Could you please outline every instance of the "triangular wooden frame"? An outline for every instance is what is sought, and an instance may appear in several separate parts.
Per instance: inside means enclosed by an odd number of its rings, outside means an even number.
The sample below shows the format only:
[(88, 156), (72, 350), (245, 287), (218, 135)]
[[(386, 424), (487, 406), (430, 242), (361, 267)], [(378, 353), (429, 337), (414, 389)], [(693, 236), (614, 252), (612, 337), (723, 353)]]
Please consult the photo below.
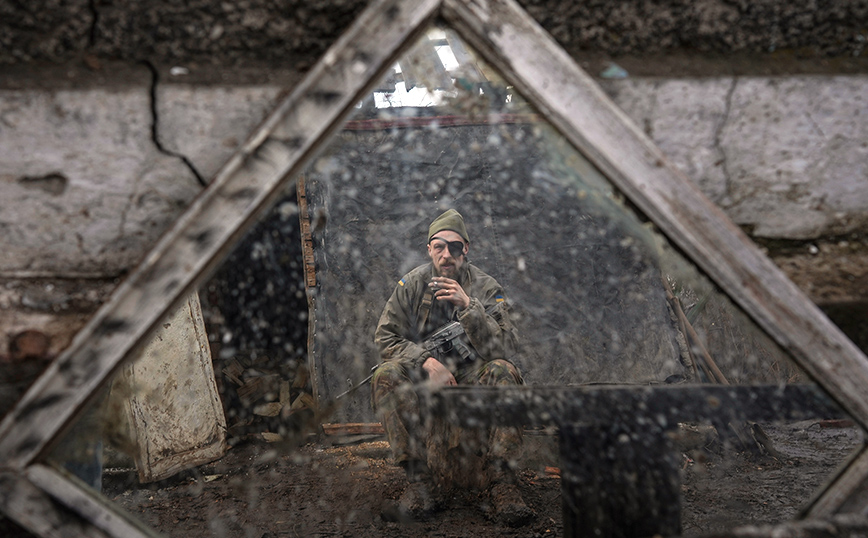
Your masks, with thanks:
[[(434, 20), (444, 20), (506, 77), (545, 117), (675, 244), (787, 351), (864, 429), (868, 424), (868, 359), (764, 256), (742, 232), (663, 156), (575, 63), (513, 0), (379, 0), (371, 4), (299, 85), (270, 115), (100, 310), (0, 424), (0, 510), (38, 535), (153, 536), (151, 531), (42, 461), (52, 445), (170, 309), (180, 302), (222, 258), (289, 181), (296, 176), (337, 129), (352, 108), (413, 40)], [(863, 512), (868, 508), (868, 498), (859, 494), (868, 486), (868, 452), (863, 448), (813, 502), (806, 516), (825, 516), (844, 511)]]

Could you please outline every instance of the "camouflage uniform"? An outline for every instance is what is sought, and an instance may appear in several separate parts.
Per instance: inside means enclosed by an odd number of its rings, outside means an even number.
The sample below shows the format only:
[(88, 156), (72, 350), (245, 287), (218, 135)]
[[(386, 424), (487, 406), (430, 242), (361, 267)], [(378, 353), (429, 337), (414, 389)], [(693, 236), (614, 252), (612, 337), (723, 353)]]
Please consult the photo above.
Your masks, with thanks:
[[(522, 442), (520, 428), (493, 428), (488, 432), (465, 432), (434, 417), (420, 417), (418, 399), (412, 383), (424, 381), (426, 376), (421, 364), (431, 355), (419, 344), (434, 330), (453, 320), (458, 320), (482, 360), (462, 364), (458, 356), (442, 361), (453, 374), (458, 384), (499, 385), (515, 385), (523, 383), (519, 370), (508, 360), (515, 354), (517, 347), (516, 331), (509, 318), (509, 313), (503, 290), (496, 280), (468, 262), (463, 265), (456, 279), (471, 299), (469, 307), (462, 310), (447, 301), (432, 301), (428, 307), (425, 298), (428, 283), (435, 274), (432, 264), (428, 263), (413, 270), (401, 279), (385, 307), (374, 336), (384, 363), (374, 373), (372, 384), (372, 404), (381, 417), (396, 462), (400, 464), (414, 460), (426, 462), (433, 472), (451, 467), (449, 452), (460, 448), (463, 453), (484, 454), (489, 462), (514, 460)], [(425, 310), (429, 311), (424, 324)]]

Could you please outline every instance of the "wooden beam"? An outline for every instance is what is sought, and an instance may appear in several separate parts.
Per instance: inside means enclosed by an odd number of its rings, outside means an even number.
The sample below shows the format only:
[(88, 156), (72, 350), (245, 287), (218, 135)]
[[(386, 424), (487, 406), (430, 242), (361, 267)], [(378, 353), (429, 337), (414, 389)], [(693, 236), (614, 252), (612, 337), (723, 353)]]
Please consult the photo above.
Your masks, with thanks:
[(440, 4), (435, 0), (409, 2), (383, 0), (364, 12), (312, 70), (302, 83), (284, 99), (234, 156), (224, 166), (212, 182), (82, 330), (69, 348), (50, 366), (0, 424), (0, 459), (4, 466), (19, 470), (48, 451), (52, 440), (80, 413), (100, 387), (104, 386), (129, 354), (144, 341), (167, 313), (206, 277), (261, 215), (339, 127), (341, 119), (358, 103), (371, 85), (391, 65), (404, 43), (416, 37)]
[(79, 517), (95, 532), (104, 533), (109, 536), (135, 538), (157, 538), (159, 534), (125, 512), (107, 499), (79, 482), (74, 482), (69, 479), (68, 475), (50, 466), (36, 464), (28, 467), (26, 474), (31, 483), (39, 488)]
[[(78, 334), (70, 346), (40, 376), (0, 423), (0, 468), (18, 474), (45, 455), (119, 369), (125, 359), (147, 340), (166, 314), (177, 305), (207, 277), (283, 191), (340, 126), (343, 119), (391, 65), (403, 47), (422, 32), (439, 7), (439, 0), (379, 0), (367, 8), (303, 80), (276, 108), (224, 166), (201, 195), (191, 205)], [(13, 481), (12, 485), (34, 491), (34, 502), (4, 502), (0, 509), (38, 534), (50, 536), (52, 531), (29, 516), (38, 509), (39, 491), (29, 481)], [(111, 535), (120, 538), (128, 535), (111, 530)], [(85, 506), (75, 505), (73, 510), (86, 510)]]
[(465, 1), (444, 0), (443, 16), (511, 82), (612, 184), (647, 216), (677, 246), (780, 345), (864, 427), (868, 425), (868, 358), (767, 258), (745, 234), (664, 156), (649, 138), (625, 115), (537, 23), (512, 0)]
[(0, 475), (0, 510), (22, 527), (37, 535), (47, 538), (106, 538), (110, 536), (92, 524), (85, 518), (56, 500), (40, 487), (34, 484), (23, 474), (3, 471)]
[[(772, 263), (746, 235), (665, 157), (649, 138), (605, 95), (601, 89), (514, 0), (444, 0), (442, 14), (446, 20), (517, 88), (522, 95), (628, 199), (673, 243), (780, 345), (864, 429), (868, 428), (868, 358)], [(868, 495), (848, 506), (868, 511)], [(844, 499), (843, 492), (829, 491), (827, 499)], [(855, 470), (846, 476), (868, 478), (868, 473)], [(842, 482), (830, 484), (830, 489), (850, 487)], [(828, 510), (836, 511), (844, 506), (828, 504)]]
[(677, 536), (681, 530), (679, 461), (668, 432), (677, 428), (680, 422), (709, 422), (715, 424), (739, 424), (745, 421), (799, 420), (842, 416), (840, 409), (817, 385), (728, 386), (716, 385), (573, 387), (492, 386), (443, 388), (432, 393), (422, 393), (419, 400), (428, 406), (427, 412), (466, 427), (513, 426), (558, 426), (562, 476), (561, 488), (565, 537), (598, 536), (602, 538), (626, 538), (634, 536)]
[[(165, 315), (204, 279), (295, 176), (338, 128), (341, 119), (391, 65), (402, 48), (423, 31), (425, 23), (440, 13), (523, 93), (539, 111), (675, 244), (808, 371), (861, 426), (868, 426), (868, 359), (691, 183), (653, 145), (544, 31), (511, 0), (441, 0), (416, 1), (384, 0), (371, 5), (220, 171), (215, 179), (85, 327), (70, 346), (46, 371), (0, 424), (0, 461), (9, 472), (3, 475), (7, 484), (28, 493), (37, 488), (20, 473), (49, 450), (54, 441)], [(1, 507), (18, 521), (32, 505), (4, 501)], [(839, 492), (831, 491), (831, 511), (842, 508)], [(852, 508), (868, 507), (868, 499), (853, 499)], [(866, 473), (857, 469), (846, 475), (864, 480)], [(719, 395), (726, 410), (733, 393)], [(46, 478), (40, 469), (31, 479)], [(669, 389), (657, 389), (654, 394), (669, 394)], [(39, 487), (53, 487), (51, 482), (42, 481)], [(33, 507), (41, 501), (37, 490)], [(774, 391), (765, 395), (774, 401)]]
[(334, 436), (357, 435), (383, 435), (385, 432), (381, 423), (335, 423), (333, 424), (323, 424), (322, 426), (324, 435)]
[(436, 415), (466, 427), (477, 427), (481, 425), (538, 426), (569, 424), (615, 424), (627, 418), (644, 417), (670, 428), (676, 428), (678, 422), (707, 422), (720, 423), (749, 421), (804, 420), (811, 418), (838, 418), (846, 415), (819, 386), (802, 384), (749, 386), (698, 385), (596, 386), (573, 387), (503, 386), (448, 387), (419, 398)]
[(858, 513), (866, 516), (866, 498), (868, 498), (868, 447), (863, 446), (837, 474), (829, 482), (829, 486), (810, 501), (803, 511), (804, 517), (819, 518), (827, 518), (838, 513)]

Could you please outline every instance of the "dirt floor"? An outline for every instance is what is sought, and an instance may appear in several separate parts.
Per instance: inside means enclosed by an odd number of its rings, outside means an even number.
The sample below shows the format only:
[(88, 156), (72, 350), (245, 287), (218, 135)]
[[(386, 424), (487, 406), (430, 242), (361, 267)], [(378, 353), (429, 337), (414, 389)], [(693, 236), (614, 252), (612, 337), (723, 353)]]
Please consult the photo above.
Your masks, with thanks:
[(398, 498), (406, 484), (403, 471), (390, 463), (388, 445), (384, 440), (338, 447), (309, 444), (288, 455), (281, 455), (263, 443), (250, 443), (234, 448), (220, 462), (200, 468), (201, 475), (155, 489), (128, 489), (122, 478), (118, 484), (108, 475), (104, 481), (106, 495), (155, 528), (169, 535), (190, 538), (211, 536), (296, 537), (363, 536), (403, 537), (408, 536), (481, 536), (561, 536), (559, 479), (554, 475), (526, 471), (522, 473), (522, 494), (538, 515), (534, 524), (520, 529), (513, 529), (495, 524), (486, 517), (482, 509), (487, 499), (480, 491), (455, 494), (441, 513), (425, 522), (395, 522), (383, 517), (391, 501)]
[[(319, 441), (287, 453), (263, 442), (246, 442), (234, 447), (221, 460), (159, 484), (138, 486), (129, 469), (107, 469), (104, 479), (104, 494), (165, 535), (189, 538), (212, 537), (315, 537), (338, 536), (397, 537), (507, 537), (563, 536), (559, 469), (536, 462), (521, 472), (521, 492), (536, 514), (534, 522), (522, 528), (508, 528), (486, 517), (486, 493), (468, 490), (451, 494), (443, 511), (424, 522), (396, 522), (383, 515), (390, 502), (399, 497), (406, 483), (402, 471), (391, 463), (387, 442), (371, 437), (343, 446), (329, 446)], [(794, 518), (807, 500), (862, 441), (862, 432), (847, 423), (814, 421), (762, 427), (779, 453), (777, 457), (727, 450), (716, 444), (689, 447), (697, 441), (679, 441), (682, 461), (682, 527), (685, 536), (699, 536), (747, 524), (771, 524)], [(536, 457), (547, 450), (536, 439), (530, 448)]]

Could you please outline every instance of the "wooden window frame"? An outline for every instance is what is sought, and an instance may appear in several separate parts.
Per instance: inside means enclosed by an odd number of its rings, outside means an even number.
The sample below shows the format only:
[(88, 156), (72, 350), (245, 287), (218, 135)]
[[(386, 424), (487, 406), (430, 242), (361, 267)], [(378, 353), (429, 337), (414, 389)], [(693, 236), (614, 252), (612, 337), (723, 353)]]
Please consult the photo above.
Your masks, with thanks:
[[(554, 127), (590, 161), (691, 260), (807, 371), (864, 430), (868, 424), (868, 359), (698, 188), (676, 169), (646, 135), (638, 129), (583, 70), (512, 0), (380, 0), (373, 2), (231, 159), (91, 320), (0, 423), (0, 511), (39, 536), (153, 537), (155, 533), (70, 477), (43, 462), (54, 444), (171, 309), (200, 283), (339, 128), (345, 118), (405, 49), (435, 21), (449, 25), (501, 73)], [(827, 517), (837, 513), (868, 511), (868, 453), (864, 446), (812, 501), (807, 517)]]

